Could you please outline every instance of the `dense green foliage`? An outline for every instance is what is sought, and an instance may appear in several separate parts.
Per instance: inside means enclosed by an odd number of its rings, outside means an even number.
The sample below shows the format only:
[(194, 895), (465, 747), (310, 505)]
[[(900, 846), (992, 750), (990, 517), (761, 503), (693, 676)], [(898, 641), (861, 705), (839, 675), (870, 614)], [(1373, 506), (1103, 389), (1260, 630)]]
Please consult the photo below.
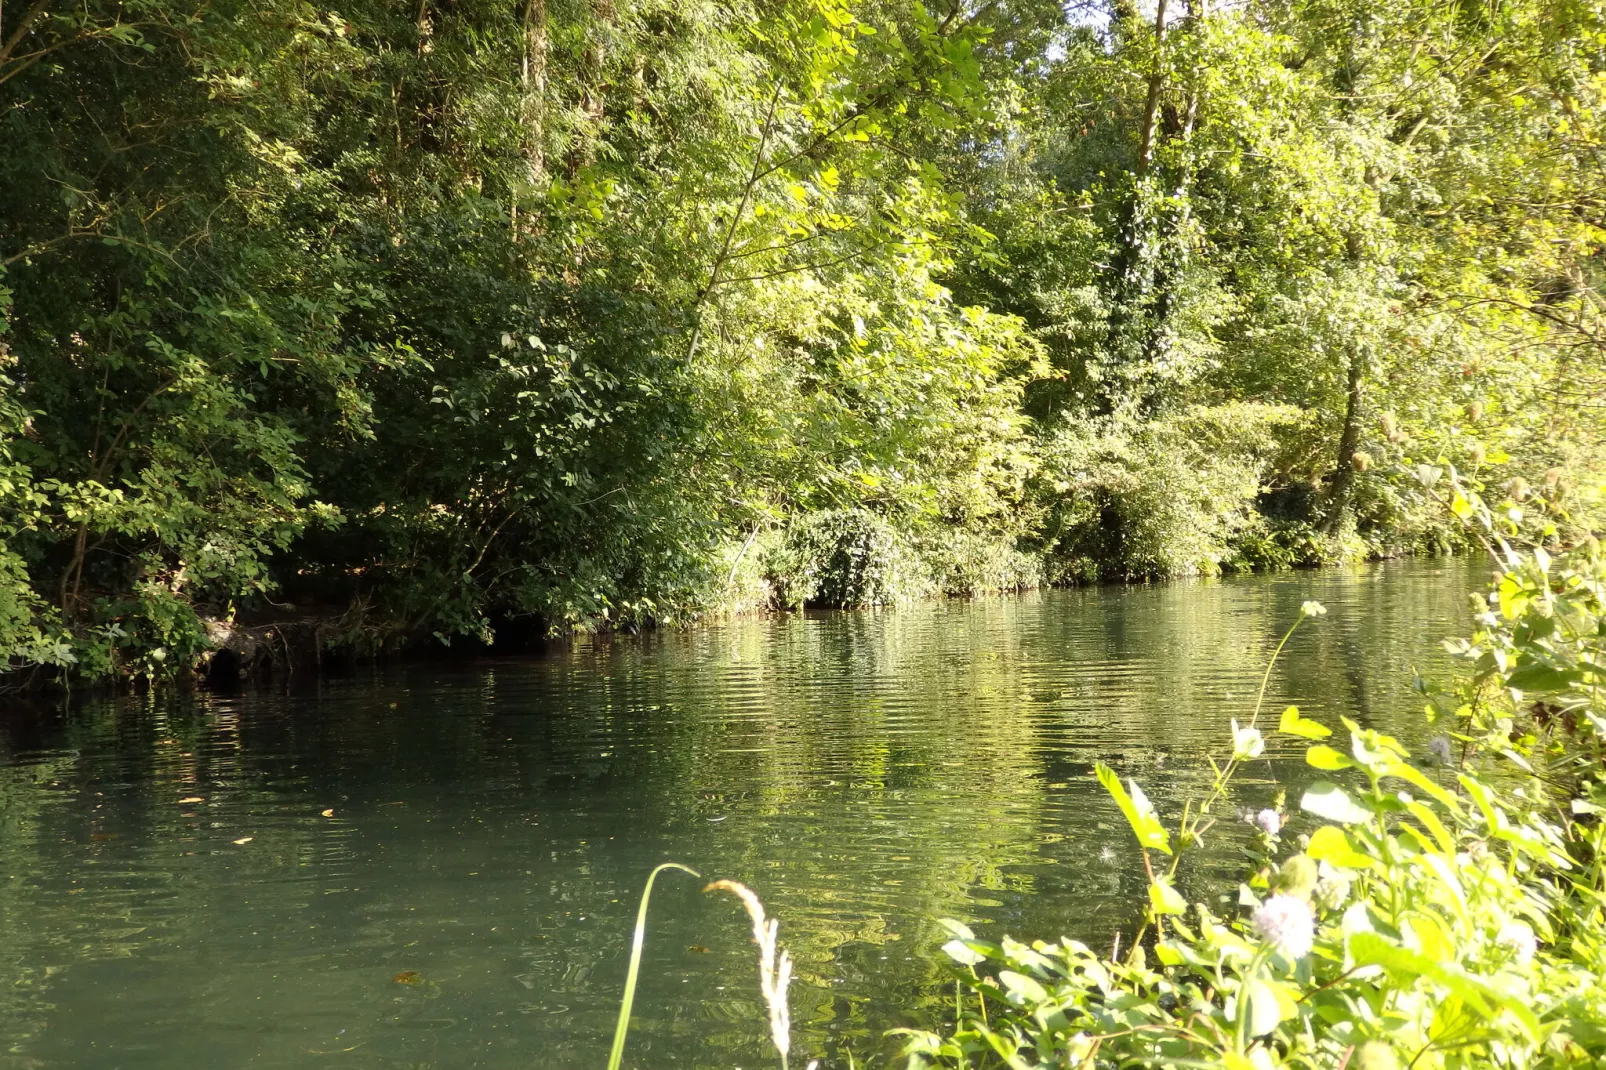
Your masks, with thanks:
[(545, 630), (657, 621), (754, 603), (862, 603), (1094, 578), (1163, 576), (1458, 547), (1416, 466), (1453, 464), (1563, 508), (1559, 540), (1592, 526), (1602, 473), (1602, 140), (1606, 9), (1591, 0), (1373, 4), (1326, 0), (1139, 10), (1046, 2), (539, 0), (251, 5), (155, 0), (36, 0), (0, 8), (0, 643), (12, 666), (74, 667), (81, 675), (154, 674), (298, 628), (316, 644), (382, 645), (420, 636), (492, 638), (502, 622), (535, 621)]
[[(1099, 769), (1138, 838), (1152, 879), (1146, 923), (1125, 954), (1102, 955), (1077, 942), (986, 941), (955, 922), (949, 951), (972, 995), (956, 1004), (957, 1023), (949, 1034), (911, 1032), (910, 1067), (1222, 1067), (1228, 1070), (1268, 1070), (1273, 1067), (1446, 1068), (1599, 1066), (1606, 1053), (1606, 836), (1602, 749), (1606, 725), (1606, 566), (1596, 550), (1560, 561), (1507, 551), (1505, 568), (1483, 607), (1478, 634), (1458, 647), (1469, 669), (1453, 689), (1428, 689), (1428, 715), (1444, 731), (1415, 759), (1399, 741), (1345, 719), (1347, 746), (1316, 744), (1306, 761), (1328, 775), (1303, 792), (1300, 824), (1271, 809), (1256, 815), (1256, 866), (1239, 891), (1239, 911), (1189, 905), (1173, 884), (1178, 856), (1212, 832), (1234, 765), (1260, 754), (1266, 743), (1253, 722), (1236, 729), (1213, 793), (1183, 811), (1174, 832), (1134, 783), (1128, 791), (1112, 771)], [(1332, 731), (1288, 707), (1278, 729), (1318, 741)]]

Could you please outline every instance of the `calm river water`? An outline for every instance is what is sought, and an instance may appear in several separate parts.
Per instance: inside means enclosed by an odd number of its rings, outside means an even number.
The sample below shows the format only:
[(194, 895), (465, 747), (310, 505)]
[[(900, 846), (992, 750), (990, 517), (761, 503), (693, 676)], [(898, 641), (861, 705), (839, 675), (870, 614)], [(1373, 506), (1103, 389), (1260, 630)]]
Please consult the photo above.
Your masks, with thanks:
[[(1417, 738), (1411, 671), (1444, 672), (1440, 640), (1469, 626), (1468, 592), (1487, 574), (1472, 562), (1405, 562), (1356, 570), (1058, 592), (876, 612), (784, 617), (576, 645), (544, 657), (378, 671), (248, 693), (82, 703), (47, 717), (0, 712), (0, 1070), (300, 1068), (599, 1068), (604, 1065), (639, 887), (651, 866), (667, 858), (752, 884), (772, 909), (799, 964), (793, 991), (794, 1067), (823, 1054), (832, 1066), (890, 1051), (885, 1029), (941, 1016), (940, 916), (963, 918), (990, 935), (1074, 936), (1104, 947), (1144, 894), (1136, 848), (1090, 772), (1099, 758), (1138, 778), (1167, 815), (1203, 780), (1205, 751), (1223, 746), (1229, 718), (1246, 716), (1268, 654), (1304, 599), (1320, 598), (1331, 612), (1301, 629), (1272, 678), (1269, 711), (1291, 702), (1332, 725), (1344, 712)], [(701, 895), (699, 882), (671, 872), (658, 885), (628, 1067), (771, 1067), (746, 920), (732, 900)], [(1288, 748), (1251, 767), (1236, 802), (1260, 807), (1303, 774)], [(1213, 895), (1235, 849), (1227, 836), (1191, 874), (1192, 892)]]

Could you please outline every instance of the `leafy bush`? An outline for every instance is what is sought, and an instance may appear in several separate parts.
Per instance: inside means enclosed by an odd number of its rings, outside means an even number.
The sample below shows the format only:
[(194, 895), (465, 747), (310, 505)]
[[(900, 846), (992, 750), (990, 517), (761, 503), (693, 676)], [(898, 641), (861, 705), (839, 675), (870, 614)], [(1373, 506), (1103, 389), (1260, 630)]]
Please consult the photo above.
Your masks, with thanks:
[(1283, 447), (1281, 436), (1299, 424), (1300, 412), (1288, 406), (1239, 403), (1216, 406), (1200, 406), (1141, 425), (1119, 415), (1059, 424), (1045, 435), (1036, 490), (1047, 514), (1040, 539), (1048, 579), (1056, 582), (1116, 578), (1146, 578), (1217, 573), (1234, 558), (1234, 543), (1251, 537), (1263, 526), (1255, 505)]
[(809, 513), (792, 520), (769, 560), (769, 570), (779, 602), (787, 607), (818, 606), (855, 607), (886, 605), (931, 593), (934, 585), (931, 573), (906, 536), (895, 529), (884, 517), (863, 508)]

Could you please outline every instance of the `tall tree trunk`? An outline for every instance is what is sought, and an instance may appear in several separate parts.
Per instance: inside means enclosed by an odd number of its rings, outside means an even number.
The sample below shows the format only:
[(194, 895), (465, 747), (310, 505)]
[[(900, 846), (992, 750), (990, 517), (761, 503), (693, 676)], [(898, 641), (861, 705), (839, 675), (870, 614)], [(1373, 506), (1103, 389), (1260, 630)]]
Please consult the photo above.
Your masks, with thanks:
[[(521, 123), (524, 153), (526, 160), (526, 181), (532, 189), (539, 188), (545, 173), (545, 117), (548, 43), (547, 0), (526, 0), (522, 16), (523, 42), (520, 81), (522, 97), (521, 104)], [(511, 198), (510, 217), (513, 237), (516, 242), (520, 236), (519, 215), (520, 193), (515, 190)]]
[(524, 39), (525, 44), (521, 74), (521, 86), (523, 91), (522, 120), (529, 183), (536, 186), (543, 179), (545, 170), (544, 124), (546, 99), (548, 50), (548, 25), (547, 0), (526, 0), (523, 17)]
[(1147, 173), (1152, 161), (1160, 98), (1163, 86), (1163, 51), (1167, 6), (1167, 0), (1158, 0), (1154, 28), (1154, 57), (1149, 79), (1136, 173), (1141, 177)]

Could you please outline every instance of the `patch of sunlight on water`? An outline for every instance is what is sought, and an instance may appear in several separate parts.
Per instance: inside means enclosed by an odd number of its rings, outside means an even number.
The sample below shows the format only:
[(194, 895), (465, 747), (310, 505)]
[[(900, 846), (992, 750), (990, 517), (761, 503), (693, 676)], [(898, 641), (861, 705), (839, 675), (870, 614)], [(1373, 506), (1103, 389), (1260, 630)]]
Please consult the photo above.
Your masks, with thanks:
[[(1246, 715), (1270, 649), (1308, 597), (1331, 609), (1296, 635), (1270, 685), (1272, 718), (1288, 702), (1333, 725), (1344, 712), (1381, 726), (1414, 724), (1411, 669), (1445, 670), (1439, 640), (1469, 626), (1468, 592), (1486, 578), (1476, 562), (1407, 562), (1360, 569), (1154, 586), (1101, 588), (866, 613), (793, 616), (578, 645), (547, 657), (383, 671), (268, 692), (88, 703), (59, 717), (0, 720), (0, 1070), (137, 1070), (178, 1067), (598, 1067), (605, 1061), (639, 886), (654, 863), (671, 858), (753, 885), (776, 916), (799, 965), (793, 997), (794, 1055), (887, 1052), (884, 1030), (943, 1013), (938, 917), (959, 916), (992, 935), (1074, 936), (1104, 947), (1143, 897), (1142, 868), (1118, 813), (1092, 780), (1095, 759), (1138, 777), (1167, 814), (1204, 781), (1204, 749), (1223, 744), (1229, 717)], [(657, 892), (627, 1066), (770, 1066), (750, 935), (739, 907), (672, 872)], [(1251, 766), (1236, 801), (1258, 807), (1304, 774), (1292, 747)], [(1213, 894), (1233, 861), (1226, 837), (1188, 876), (1195, 894)]]

